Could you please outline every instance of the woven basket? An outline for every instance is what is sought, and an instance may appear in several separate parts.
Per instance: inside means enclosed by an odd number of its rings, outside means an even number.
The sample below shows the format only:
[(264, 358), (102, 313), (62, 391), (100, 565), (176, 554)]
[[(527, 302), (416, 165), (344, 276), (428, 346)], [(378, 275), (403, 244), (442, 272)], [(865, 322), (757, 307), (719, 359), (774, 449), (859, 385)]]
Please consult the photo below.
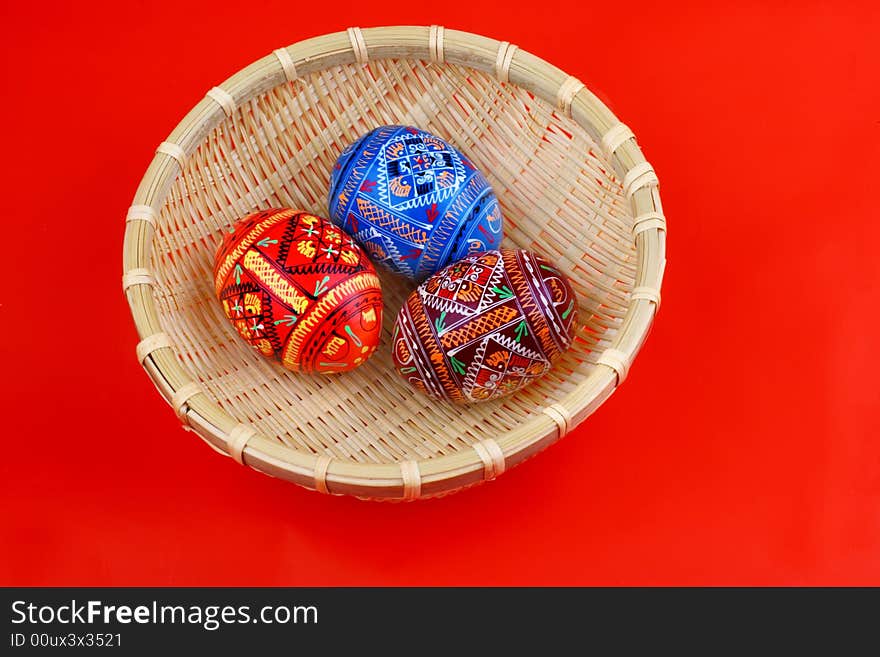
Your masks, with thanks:
[[(510, 43), (435, 26), (356, 29), (313, 38), (273, 52), (209, 91), (158, 148), (129, 209), (125, 234), (123, 286), (140, 336), (136, 357), (184, 424), (217, 450), (257, 470), (326, 493), (395, 500), (434, 496), (493, 478), (551, 444), (595, 410), (624, 379), (658, 309), (665, 258), (665, 228), (656, 177), (629, 131), (580, 81)], [(412, 124), (441, 136), (463, 151), (487, 175), (503, 207), (506, 246), (527, 248), (545, 256), (569, 275), (579, 300), (581, 326), (572, 347), (547, 376), (511, 397), (470, 407), (438, 403), (410, 389), (394, 372), (389, 351), (391, 325), (411, 285), (390, 275), (381, 276), (385, 303), (383, 345), (364, 366), (342, 375), (296, 375), (257, 354), (235, 334), (213, 294), (211, 268), (218, 242), (237, 218), (257, 209), (289, 205), (326, 216), (329, 173), (343, 146), (381, 124)]]

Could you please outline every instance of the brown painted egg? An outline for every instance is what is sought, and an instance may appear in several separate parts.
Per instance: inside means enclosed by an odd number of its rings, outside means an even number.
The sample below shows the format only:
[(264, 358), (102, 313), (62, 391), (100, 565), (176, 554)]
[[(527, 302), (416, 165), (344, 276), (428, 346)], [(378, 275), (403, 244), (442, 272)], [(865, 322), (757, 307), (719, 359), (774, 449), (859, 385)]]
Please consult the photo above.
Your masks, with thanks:
[(383, 304), (379, 280), (372, 264), (354, 240), (330, 222), (320, 217), (290, 209), (272, 209), (252, 214), (237, 222), (232, 233), (226, 236), (216, 255), (214, 270), (215, 290), (226, 316), (241, 336), (264, 356), (278, 358), (284, 367), (297, 372), (341, 372), (353, 369), (365, 361), (378, 346), (381, 332)]
[(566, 277), (546, 260), (528, 251), (503, 249), (487, 251), (467, 257), (445, 268), (425, 281), (409, 296), (396, 319), (392, 344), (394, 364), (399, 374), (414, 387), (438, 399), (467, 403), (495, 399), (512, 393), (545, 374), (570, 345), (577, 325), (577, 300)]

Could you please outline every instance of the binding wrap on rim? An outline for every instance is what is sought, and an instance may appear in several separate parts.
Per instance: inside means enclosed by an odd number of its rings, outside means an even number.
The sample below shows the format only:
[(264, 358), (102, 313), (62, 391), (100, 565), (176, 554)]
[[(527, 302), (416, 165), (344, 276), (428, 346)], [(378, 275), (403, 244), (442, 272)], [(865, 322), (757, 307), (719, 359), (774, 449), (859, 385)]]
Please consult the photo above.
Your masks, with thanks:
[(236, 104), (232, 95), (221, 87), (214, 87), (207, 92), (206, 96), (217, 103), (223, 110), (227, 117), (232, 118), (236, 109)]
[(479, 456), (484, 465), (484, 480), (491, 481), (505, 472), (506, 462), (503, 452), (497, 442), (494, 439), (488, 438), (474, 444), (473, 447)]
[(186, 425), (189, 424), (187, 416), (187, 412), (188, 408), (187, 404), (190, 399), (197, 394), (202, 393), (201, 386), (194, 382), (188, 382), (173, 393), (171, 400), (171, 405), (179, 419)]
[(499, 44), (495, 64), (495, 75), (498, 80), (502, 82), (508, 82), (510, 66), (518, 46), (505, 41)]
[(298, 78), (298, 73), (294, 62), (286, 48), (280, 48), (273, 51), (273, 53), (278, 59), (284, 73), (285, 77), (288, 82), (295, 82)]
[(151, 207), (147, 205), (132, 205), (129, 209), (126, 216), (126, 223), (138, 221), (142, 221), (147, 223), (155, 229), (156, 225), (156, 218), (155, 213)]
[(359, 27), (351, 27), (347, 30), (351, 43), (351, 47), (354, 53), (357, 63), (364, 64), (368, 62), (369, 58), (367, 47), (362, 31)]
[(430, 59), (433, 63), (440, 64), (444, 64), (444, 48), (443, 44), (444, 40), (444, 30), (443, 26), (434, 25), (430, 27), (429, 38), (429, 47)]
[(177, 161), (181, 168), (186, 164), (186, 152), (178, 145), (175, 143), (166, 141), (161, 143), (160, 143), (156, 150), (156, 153), (166, 155)]

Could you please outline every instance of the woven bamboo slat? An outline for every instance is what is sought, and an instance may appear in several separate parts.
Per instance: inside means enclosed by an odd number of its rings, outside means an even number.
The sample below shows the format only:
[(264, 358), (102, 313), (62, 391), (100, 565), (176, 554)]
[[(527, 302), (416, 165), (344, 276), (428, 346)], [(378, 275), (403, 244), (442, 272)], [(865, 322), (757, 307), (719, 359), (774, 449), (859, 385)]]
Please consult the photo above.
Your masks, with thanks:
[[(410, 499), (438, 495), (493, 478), (551, 444), (593, 412), (623, 382), (658, 309), (665, 261), (665, 225), (656, 177), (629, 130), (578, 80), (510, 43), (436, 26), (357, 29), (316, 37), (273, 52), (210, 90), (157, 149), (129, 208), (125, 233), (123, 285), (140, 338), (136, 356), (183, 423), (218, 451), (260, 471), (319, 491), (377, 499)], [(582, 325), (572, 348), (549, 375), (509, 398), (467, 407), (439, 404), (410, 390), (393, 372), (389, 350), (391, 324), (410, 287), (404, 280), (382, 275), (385, 312), (383, 346), (358, 370), (338, 376), (296, 375), (261, 357), (236, 336), (213, 295), (210, 269), (219, 240), (236, 219), (259, 208), (290, 206), (326, 215), (329, 172), (341, 148), (364, 132), (381, 124), (414, 124), (446, 139), (468, 155), (492, 182), (505, 216), (505, 245), (535, 250), (567, 272), (579, 298)]]

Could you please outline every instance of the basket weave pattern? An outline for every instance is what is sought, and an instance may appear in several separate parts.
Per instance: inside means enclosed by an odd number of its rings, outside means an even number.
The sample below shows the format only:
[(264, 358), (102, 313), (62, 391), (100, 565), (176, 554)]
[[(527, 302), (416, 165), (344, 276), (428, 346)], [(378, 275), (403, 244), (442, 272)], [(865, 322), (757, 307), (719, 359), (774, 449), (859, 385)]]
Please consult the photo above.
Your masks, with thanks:
[[(375, 498), (415, 498), (445, 493), (496, 476), (557, 439), (596, 408), (623, 381), (655, 314), (665, 258), (665, 226), (655, 177), (628, 131), (581, 83), (513, 45), (451, 30), (413, 27), (351, 30), (306, 41), (271, 54), (212, 90), (160, 146), (130, 209), (126, 233), (124, 286), (142, 340), (137, 355), (159, 389), (185, 423), (218, 450), (260, 470), (321, 491)], [(394, 316), (413, 285), (380, 272), (385, 303), (383, 344), (364, 366), (339, 376), (297, 375), (258, 355), (237, 337), (214, 296), (211, 274), (214, 254), (224, 234), (238, 218), (257, 209), (286, 206), (326, 215), (329, 174), (342, 147), (381, 124), (413, 124), (438, 135), (459, 148), (486, 174), (501, 203), (505, 219), (505, 246), (535, 250), (568, 274), (578, 297), (582, 326), (572, 347), (547, 376), (509, 398), (467, 407), (439, 403), (413, 392), (393, 371), (389, 349)]]

